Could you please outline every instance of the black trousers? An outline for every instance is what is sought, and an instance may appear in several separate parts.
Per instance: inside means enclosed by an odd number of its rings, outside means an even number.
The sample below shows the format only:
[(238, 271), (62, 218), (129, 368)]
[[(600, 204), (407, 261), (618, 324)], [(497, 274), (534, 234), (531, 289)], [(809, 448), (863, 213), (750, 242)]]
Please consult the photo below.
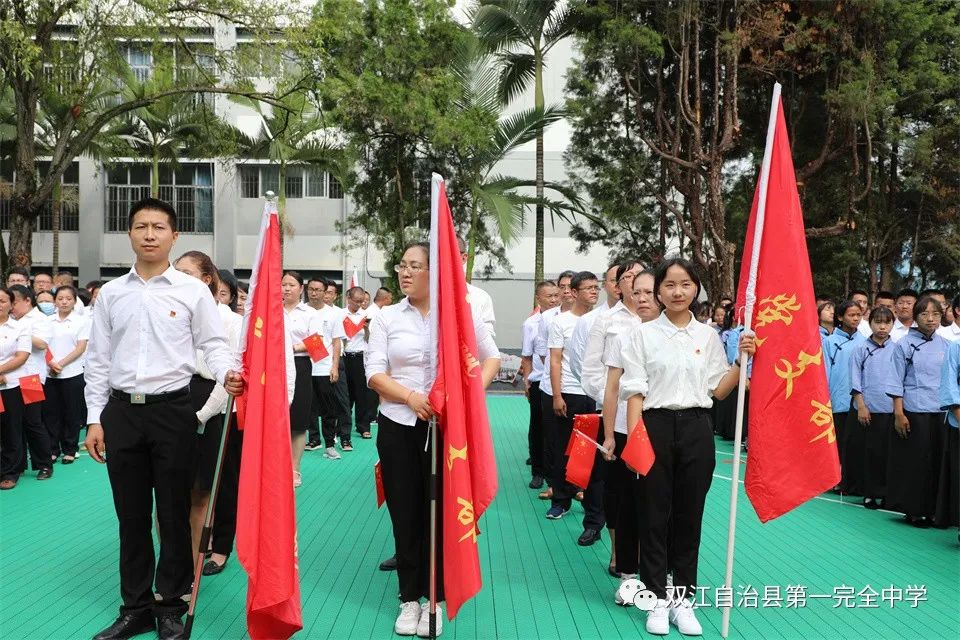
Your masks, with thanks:
[(582, 504), (584, 509), (583, 528), (599, 530), (606, 526), (611, 529), (615, 529), (616, 521), (607, 520), (605, 509), (606, 493), (606, 485), (608, 480), (611, 463), (605, 460), (602, 454), (598, 449), (595, 453), (595, 459), (588, 486), (586, 487)]
[[(887, 469), (889, 441), (893, 430), (893, 413), (872, 413), (870, 423), (864, 429), (863, 493), (864, 497), (873, 499), (884, 498), (886, 494)], [(857, 427), (861, 427), (858, 422)]]
[(637, 508), (637, 497), (638, 485), (637, 474), (629, 470), (621, 459), (622, 452), (626, 445), (628, 435), (614, 432), (616, 460), (612, 461), (606, 485), (606, 496), (605, 508), (607, 519), (616, 530), (615, 550), (617, 571), (622, 574), (637, 574), (639, 558), (639, 536)]
[[(225, 447), (223, 463), (220, 479), (220, 487), (215, 506), (212, 536), (212, 552), (228, 556), (232, 553), (235, 536), (237, 519), (237, 501), (240, 466), (242, 450), (243, 432), (237, 429), (237, 423), (235, 415), (230, 423), (230, 427)], [(222, 416), (216, 416), (215, 419), (222, 419)]]
[[(20, 388), (15, 388), (7, 391), (15, 391), (19, 398), (11, 401), (15, 403), (19, 401), (21, 416), (21, 425), (20, 438), (16, 449), (20, 452), (17, 456), (18, 461), (16, 469), (17, 476), (27, 471), (27, 456), (25, 452), (29, 451), (31, 468), (35, 471), (45, 468), (52, 468), (50, 436), (43, 423), (42, 414), (43, 401), (25, 405)], [(8, 396), (4, 395), (5, 404)]]
[[(554, 483), (554, 475), (553, 471), (554, 459), (554, 444), (556, 436), (555, 433), (557, 428), (556, 417), (553, 411), (553, 396), (538, 389), (541, 405), (541, 421), (543, 440), (543, 469), (548, 486), (553, 487)], [(565, 450), (566, 443), (563, 443), (561, 451)]]
[(0, 480), (17, 480), (20, 475), (25, 455), (23, 429), (23, 403), (20, 388), (13, 388), (0, 390), (0, 396), (4, 405), (4, 412), (0, 413)]
[[(566, 417), (558, 416), (553, 412), (552, 402), (554, 398), (550, 398), (550, 412), (553, 416), (555, 426), (552, 436), (552, 458), (553, 490), (552, 505), (570, 509), (572, 499), (578, 489), (566, 481), (566, 468), (568, 458), (565, 454), (567, 444), (572, 433), (574, 416), (578, 414), (596, 413), (596, 402), (584, 394), (561, 394), (566, 404)], [(593, 509), (599, 508), (602, 513), (602, 487), (600, 493), (594, 496)], [(592, 526), (591, 528), (602, 528), (603, 522), (601, 514), (599, 526)], [(591, 522), (596, 521), (596, 513), (594, 512)], [(584, 507), (586, 513), (588, 506), (585, 498)], [(594, 478), (591, 474), (591, 485)]]
[(669, 563), (673, 570), (676, 598), (683, 594), (689, 597), (695, 593), (704, 506), (715, 466), (715, 443), (708, 409), (695, 408), (684, 410), (651, 409), (644, 412), (644, 420), (656, 458), (648, 474), (637, 481), (637, 509), (639, 517), (639, 536), (640, 550), (639, 575), (645, 586), (660, 598), (666, 598), (666, 574)]
[(43, 418), (48, 432), (52, 455), (77, 455), (79, 434), (85, 421), (84, 384), (83, 374), (68, 378), (62, 379), (49, 377), (45, 385), (46, 398), (43, 408)]
[(947, 425), (941, 430), (943, 442), (935, 512), (934, 517), (934, 525), (938, 527), (957, 526), (960, 522), (960, 430)]
[[(428, 424), (420, 420), (413, 426), (399, 424), (380, 414), (378, 418), (377, 449), (380, 457), (385, 499), (392, 522), (396, 553), (400, 600), (404, 602), (415, 601), (422, 597), (429, 597), (430, 485), (430, 463), (432, 451), (424, 451), (428, 436)], [(438, 542), (437, 555), (437, 579), (438, 600), (444, 600), (443, 581), (442, 500), (437, 501)], [(438, 471), (437, 495), (442, 497), (442, 474)], [(439, 450), (443, 451), (442, 440), (438, 439)]]
[(847, 491), (845, 483), (846, 475), (843, 465), (845, 459), (845, 455), (847, 440), (847, 421), (848, 411), (833, 413), (833, 420), (836, 433), (836, 442), (839, 460), (841, 464), (841, 477), (840, 488), (842, 492), (846, 493)]
[[(104, 430), (108, 473), (119, 523), (120, 557), (121, 613), (137, 613), (151, 609), (156, 615), (167, 614), (183, 615), (188, 606), (180, 597), (191, 590), (192, 573), (191, 533), (189, 520), (192, 480), (191, 471), (197, 443), (195, 415), (188, 394), (170, 401), (145, 405), (135, 405), (111, 398), (102, 413), (101, 423)], [(152, 529), (154, 497), (159, 528), (160, 548), (159, 560), (155, 563)], [(154, 579), (159, 599), (154, 597)]]
[(905, 414), (911, 428), (906, 438), (901, 438), (894, 429), (888, 443), (887, 491), (884, 508), (913, 517), (934, 517), (936, 494), (942, 456), (944, 413), (913, 413), (906, 410)]
[(864, 483), (866, 448), (866, 426), (859, 424), (857, 409), (851, 409), (845, 417), (845, 431), (844, 435), (845, 441), (843, 448), (843, 457), (841, 458), (842, 480), (841, 484), (845, 493), (855, 496), (865, 496)]
[(330, 382), (330, 376), (312, 376), (313, 387), (321, 422), (323, 439), (326, 447), (334, 447), (335, 439), (339, 435), (342, 445), (351, 442), (350, 416), (344, 411), (345, 401), (343, 394), (345, 390), (340, 384)]
[(528, 394), (529, 412), (528, 439), (528, 454), (531, 460), (531, 472), (532, 476), (546, 477), (544, 458), (544, 439), (542, 394), (540, 390), (540, 381), (531, 382)]
[(356, 431), (360, 434), (370, 431), (370, 424), (376, 420), (377, 410), (379, 401), (376, 393), (367, 386), (362, 351), (355, 354), (345, 353), (343, 359), (345, 364), (346, 380), (348, 391), (348, 416), (353, 414)]

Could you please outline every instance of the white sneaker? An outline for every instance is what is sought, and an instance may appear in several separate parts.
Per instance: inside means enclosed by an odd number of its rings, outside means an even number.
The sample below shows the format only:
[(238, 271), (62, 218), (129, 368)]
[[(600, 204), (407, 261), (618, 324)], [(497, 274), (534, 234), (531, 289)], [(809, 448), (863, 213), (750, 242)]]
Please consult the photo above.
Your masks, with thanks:
[[(425, 638), (429, 637), (429, 621), (430, 613), (429, 611), (430, 605), (428, 601), (421, 604), (419, 623), (416, 629), (416, 633), (418, 637)], [(436, 625), (435, 634), (438, 638), (442, 632), (442, 609), (439, 602), (436, 607)]]
[(694, 610), (694, 604), (689, 600), (685, 598), (671, 606), (669, 610), (669, 621), (678, 628), (681, 634), (689, 636), (699, 636), (703, 633), (701, 625), (697, 619)]
[(335, 447), (328, 447), (325, 451), (324, 457), (330, 459), (336, 460), (341, 458), (342, 456), (336, 451)]
[(409, 602), (405, 602), (400, 605), (400, 613), (396, 620), (394, 629), (396, 634), (406, 636), (411, 636), (416, 634), (418, 629), (418, 625), (421, 615), (420, 603), (414, 600)]
[(293, 475), (293, 484), (294, 488), (299, 488), (302, 484), (302, 476), (300, 472), (294, 470)]
[(647, 613), (646, 625), (645, 626), (647, 632), (653, 635), (668, 635), (670, 623), (669, 618), (669, 611), (670, 609), (668, 601), (658, 598), (655, 608)]

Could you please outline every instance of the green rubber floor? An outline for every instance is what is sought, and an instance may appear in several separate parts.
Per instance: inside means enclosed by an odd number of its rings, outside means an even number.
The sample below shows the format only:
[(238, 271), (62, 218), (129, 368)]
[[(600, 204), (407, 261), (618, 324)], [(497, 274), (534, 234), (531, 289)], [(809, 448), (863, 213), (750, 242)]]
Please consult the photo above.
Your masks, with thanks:
[[(761, 525), (740, 490), (732, 638), (864, 638), (960, 638), (960, 555), (956, 530), (918, 530), (904, 524), (896, 514), (872, 512), (829, 496), (816, 499), (768, 525)], [(527, 404), (521, 396), (490, 396), (489, 403), (500, 472), (500, 492), (484, 519), (480, 541), (484, 588), (443, 631), (446, 638), (520, 639), (645, 638), (643, 612), (614, 606), (613, 597), (618, 581), (605, 573), (610, 551), (608, 539), (589, 548), (576, 546), (583, 511), (578, 504), (562, 521), (544, 520), (546, 506), (527, 485)], [(52, 481), (38, 482), (28, 473), (15, 490), (0, 494), (0, 637), (4, 640), (89, 638), (115, 618), (119, 604), (116, 523), (105, 469), (84, 457), (70, 467), (57, 466)], [(397, 610), (395, 573), (379, 572), (376, 564), (393, 553), (387, 509), (376, 510), (372, 467), (377, 458), (374, 441), (354, 440), (356, 450), (339, 461), (324, 460), (321, 450), (304, 454), (303, 485), (297, 492), (304, 630), (301, 638), (390, 638)], [(246, 577), (233, 557), (223, 573), (202, 581), (194, 639), (244, 638)], [(723, 581), (731, 467), (730, 444), (718, 441), (717, 468), (704, 519), (699, 580), (712, 588), (705, 600), (713, 602)], [(720, 638), (721, 610), (707, 605), (698, 610), (706, 638)]]

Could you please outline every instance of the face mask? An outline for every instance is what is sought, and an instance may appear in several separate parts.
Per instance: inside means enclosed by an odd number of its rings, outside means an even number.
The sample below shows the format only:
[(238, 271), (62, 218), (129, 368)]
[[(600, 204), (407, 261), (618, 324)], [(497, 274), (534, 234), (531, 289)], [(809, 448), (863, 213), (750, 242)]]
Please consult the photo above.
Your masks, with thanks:
[(54, 303), (50, 302), (38, 302), (38, 307), (44, 314), (49, 316), (54, 314), (56, 309)]

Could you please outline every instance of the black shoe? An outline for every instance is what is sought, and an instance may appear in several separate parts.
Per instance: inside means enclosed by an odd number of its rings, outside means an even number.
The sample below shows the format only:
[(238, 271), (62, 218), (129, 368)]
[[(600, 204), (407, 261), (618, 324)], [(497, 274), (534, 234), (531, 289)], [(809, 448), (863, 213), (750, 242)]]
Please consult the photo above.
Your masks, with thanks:
[(528, 486), (532, 489), (539, 489), (543, 487), (544, 481), (543, 477), (538, 475), (534, 475), (531, 480)]
[(531, 458), (527, 458), (525, 463), (527, 466), (531, 466), (532, 464), (532, 460)]
[(311, 441), (305, 444), (305, 450), (311, 451), (316, 450), (322, 448), (321, 443), (315, 441)]
[(913, 526), (917, 528), (928, 528), (931, 523), (929, 519), (924, 517), (912, 516), (905, 516), (906, 521)]
[(600, 540), (600, 531), (595, 529), (586, 528), (576, 542), (581, 546), (590, 546), (599, 540)]
[(397, 569), (397, 562), (396, 555), (395, 555), (378, 564), (381, 571), (393, 571)]
[(184, 625), (180, 616), (175, 614), (168, 614), (157, 617), (157, 630), (160, 640), (185, 640), (186, 636), (184, 630)]
[(110, 626), (103, 630), (93, 637), (93, 640), (124, 640), (154, 630), (155, 626), (155, 622), (153, 616), (148, 612), (138, 614), (123, 614)]
[(204, 565), (202, 571), (202, 575), (207, 576), (217, 575), (223, 571), (225, 567), (225, 562), (222, 564), (218, 564), (212, 560), (208, 560)]
[(874, 510), (879, 509), (881, 505), (878, 500), (869, 498), (865, 498), (863, 505), (866, 509)]
[(37, 476), (36, 480), (44, 480), (52, 478), (53, 472), (52, 467), (45, 467), (40, 469)]

